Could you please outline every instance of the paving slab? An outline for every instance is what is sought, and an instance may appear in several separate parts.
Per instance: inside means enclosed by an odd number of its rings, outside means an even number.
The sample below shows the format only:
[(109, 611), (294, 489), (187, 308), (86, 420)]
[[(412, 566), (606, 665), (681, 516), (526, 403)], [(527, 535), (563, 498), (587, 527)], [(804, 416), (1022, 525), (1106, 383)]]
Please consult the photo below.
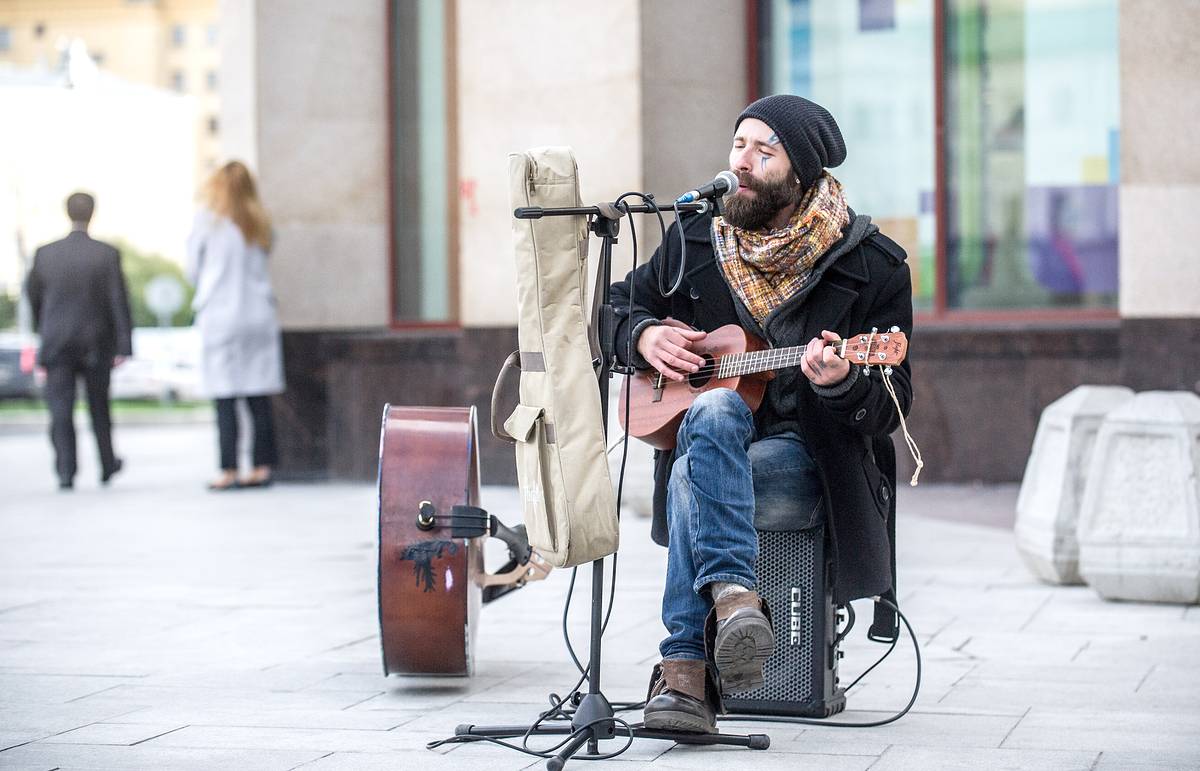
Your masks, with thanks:
[(250, 769), (265, 771), (288, 771), (320, 757), (321, 753), (291, 750), (274, 751), (209, 748), (173, 748), (142, 745), (123, 747), (100, 745), (61, 745), (36, 742), (0, 752), (0, 769), (60, 771), (129, 771), (151, 769), (158, 771), (210, 771), (215, 768)]
[(871, 766), (871, 771), (928, 771), (933, 768), (942, 771), (978, 771), (983, 768), (992, 771), (1018, 771), (1022, 769), (1039, 769), (1043, 771), (1091, 771), (1095, 766), (1099, 753), (1082, 751), (1024, 750), (1002, 749), (958, 749), (950, 750), (921, 747), (893, 746), (883, 753), (878, 762)]
[[(0, 463), (13, 471), (0, 511), (0, 768), (524, 769), (545, 767), (542, 760), (483, 743), (426, 749), (426, 743), (450, 736), (459, 723), (524, 724), (546, 709), (550, 692), (565, 695), (580, 677), (562, 643), (562, 618), (572, 572), (564, 570), (484, 608), (479, 624), (474, 678), (382, 676), (377, 622), (375, 489), (372, 484), (280, 484), (265, 490), (214, 496), (203, 489), (215, 440), (210, 424), (118, 429), (118, 445), (128, 468), (104, 491), (83, 473), (74, 495), (55, 492), (45, 436), (0, 432)], [(887, 726), (857, 729), (778, 722), (722, 721), (723, 730), (772, 736), (766, 752), (641, 740), (608, 765), (621, 769), (891, 769), (924, 768), (1102, 769), (1200, 767), (1200, 614), (1195, 607), (1105, 602), (1085, 587), (1054, 587), (1038, 582), (1021, 564), (1010, 529), (977, 524), (1011, 522), (1016, 486), (925, 486), (898, 491), (900, 599), (922, 646), (922, 689), (910, 714)], [(605, 693), (614, 702), (639, 702), (664, 629), (658, 619), (666, 552), (649, 542), (647, 520), (624, 516), (617, 586), (601, 671)], [(831, 721), (867, 722), (885, 719), (908, 702), (916, 661), (906, 636), (889, 658), (849, 693), (848, 710)], [(888, 649), (864, 638), (871, 603), (855, 604), (861, 626), (844, 642), (840, 676), (846, 685)], [(579, 570), (566, 624), (579, 656), (586, 657), (591, 570)], [(517, 509), (515, 489), (487, 487), (482, 505), (504, 515)], [(487, 558), (495, 566), (504, 556), (492, 543)]]
[(187, 727), (185, 723), (177, 721), (169, 723), (143, 724), (94, 723), (54, 735), (43, 740), (46, 744), (71, 744), (133, 746)]
[(1200, 760), (1196, 751), (1164, 751), (1151, 748), (1146, 748), (1135, 751), (1103, 751), (1094, 767), (1095, 771), (1178, 771), (1195, 769), (1200, 766)]
[(648, 768), (657, 769), (686, 769), (719, 768), (725, 771), (838, 771), (866, 771), (877, 761), (877, 757), (856, 755), (780, 752), (774, 745), (766, 751), (751, 751), (727, 747), (703, 747), (679, 745), (655, 760)]
[(1171, 713), (1118, 711), (1032, 709), (1005, 739), (1003, 745), (1009, 748), (1044, 748), (1134, 752), (1140, 751), (1191, 754), (1195, 761), (1194, 767), (1200, 767), (1200, 724), (1195, 713), (1181, 709)]
[[(454, 752), (443, 756), (432, 753), (408, 753), (333, 752), (298, 767), (298, 771), (502, 771), (519, 771), (529, 768), (544, 768), (544, 761), (512, 753), (506, 756), (469, 757)], [(620, 771), (628, 771), (640, 764), (621, 764)]]

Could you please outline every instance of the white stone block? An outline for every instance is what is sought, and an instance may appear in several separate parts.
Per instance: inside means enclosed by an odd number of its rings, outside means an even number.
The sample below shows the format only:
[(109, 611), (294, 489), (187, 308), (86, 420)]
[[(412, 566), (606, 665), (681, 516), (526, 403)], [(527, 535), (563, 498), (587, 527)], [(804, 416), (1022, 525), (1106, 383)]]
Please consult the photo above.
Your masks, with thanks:
[(1039, 578), (1054, 584), (1081, 584), (1078, 569), (1077, 520), (1095, 438), (1102, 420), (1111, 410), (1133, 398), (1133, 391), (1125, 386), (1085, 386), (1078, 387), (1047, 406), (1042, 413), (1017, 499), (1015, 533), (1018, 551), (1031, 571)]
[(1081, 575), (1103, 598), (1186, 603), (1200, 603), (1200, 397), (1190, 392), (1145, 392), (1108, 414), (1097, 433), (1088, 482), (1082, 501), (1078, 531)]

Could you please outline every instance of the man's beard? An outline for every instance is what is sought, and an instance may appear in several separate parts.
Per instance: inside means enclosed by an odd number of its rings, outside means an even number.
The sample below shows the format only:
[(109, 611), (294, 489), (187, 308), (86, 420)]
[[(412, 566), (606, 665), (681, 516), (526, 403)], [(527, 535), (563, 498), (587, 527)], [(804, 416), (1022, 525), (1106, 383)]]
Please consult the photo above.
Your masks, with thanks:
[(723, 213), (726, 221), (736, 228), (753, 231), (765, 228), (782, 209), (799, 201), (803, 191), (799, 181), (790, 173), (784, 173), (781, 178), (774, 180), (762, 180), (746, 175), (738, 175), (740, 184), (746, 186), (756, 194), (752, 197), (733, 195), (723, 202)]

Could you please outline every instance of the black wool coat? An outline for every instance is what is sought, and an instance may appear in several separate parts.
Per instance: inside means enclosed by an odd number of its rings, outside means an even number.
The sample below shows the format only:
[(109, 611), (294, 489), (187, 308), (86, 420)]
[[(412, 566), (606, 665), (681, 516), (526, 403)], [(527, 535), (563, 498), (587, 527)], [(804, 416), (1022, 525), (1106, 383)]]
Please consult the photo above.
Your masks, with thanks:
[(64, 363), (111, 367), (113, 356), (131, 356), (132, 318), (118, 250), (106, 243), (92, 239), (85, 232), (75, 231), (64, 239), (42, 246), (36, 251), (33, 266), (27, 278), (26, 289), (32, 311), (34, 328), (41, 336), (37, 363), (48, 367)]
[[(834, 571), (834, 593), (837, 604), (875, 595), (894, 596), (895, 453), (889, 435), (899, 427), (899, 416), (876, 368), (867, 378), (860, 374), (846, 393), (833, 399), (818, 395), (795, 367), (796, 416), (802, 437), (820, 472)], [(911, 280), (903, 249), (871, 225), (869, 217), (853, 215), (841, 238), (817, 264), (820, 275), (803, 296), (789, 299), (766, 320), (765, 335), (773, 347), (803, 345), (826, 329), (847, 336), (895, 326), (912, 336)], [(671, 317), (708, 332), (750, 317), (727, 283), (711, 245), (711, 214), (684, 218), (686, 253), (682, 284), (672, 296), (663, 299), (659, 287), (660, 274), (667, 288), (675, 281), (681, 258), (678, 224), (672, 225), (663, 244), (649, 261), (612, 286), (612, 303), (618, 316), (613, 338), (620, 363), (645, 366), (634, 345), (629, 357), (629, 334), (647, 320)], [(655, 454), (655, 488), (652, 538), (662, 546), (667, 543), (666, 484), (674, 457), (672, 451)], [(910, 366), (908, 361), (893, 368), (891, 380), (906, 416), (912, 399)], [(878, 614), (872, 636), (889, 637), (896, 633), (891, 615)]]

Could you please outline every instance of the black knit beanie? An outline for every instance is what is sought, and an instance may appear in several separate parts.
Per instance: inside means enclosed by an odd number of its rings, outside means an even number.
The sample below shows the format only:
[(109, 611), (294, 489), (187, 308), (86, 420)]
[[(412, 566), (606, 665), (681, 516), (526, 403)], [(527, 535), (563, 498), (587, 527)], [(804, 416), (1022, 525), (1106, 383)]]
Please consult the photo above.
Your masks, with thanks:
[(823, 169), (839, 166), (846, 159), (846, 148), (839, 128), (831, 114), (820, 105), (795, 95), (780, 94), (761, 98), (750, 105), (740, 114), (735, 124), (735, 130), (745, 118), (756, 118), (767, 124), (779, 138), (803, 187), (807, 190), (820, 176)]

